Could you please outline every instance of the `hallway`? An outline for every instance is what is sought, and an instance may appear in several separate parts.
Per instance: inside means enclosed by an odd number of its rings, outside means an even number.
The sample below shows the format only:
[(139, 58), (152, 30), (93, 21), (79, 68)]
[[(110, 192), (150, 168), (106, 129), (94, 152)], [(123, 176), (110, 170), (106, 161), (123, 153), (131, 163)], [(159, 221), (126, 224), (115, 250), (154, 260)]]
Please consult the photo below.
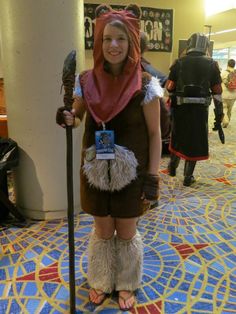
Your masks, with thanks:
[[(162, 182), (161, 189), (161, 197), (159, 207), (142, 217), (139, 222), (139, 230), (143, 237), (145, 245), (143, 283), (137, 294), (138, 303), (132, 313), (139, 314), (168, 314), (175, 313), (208, 314), (229, 314), (236, 313), (236, 135), (236, 108), (234, 108), (233, 119), (229, 127), (225, 131), (226, 144), (222, 145), (219, 140), (217, 132), (210, 131), (213, 122), (212, 107), (209, 126), (210, 152), (210, 160), (197, 163), (195, 174), (197, 181), (191, 188), (182, 186), (183, 174), (183, 162), (181, 162), (176, 178), (171, 178), (166, 173), (168, 157), (162, 158), (161, 171)], [(20, 228), (10, 224), (0, 225), (0, 314), (54, 314), (69, 313), (69, 298), (68, 283), (69, 279), (68, 264), (67, 224), (65, 219), (32, 223), (27, 228)], [(82, 212), (75, 221), (76, 277), (76, 293), (77, 313), (90, 313), (113, 314), (122, 313), (118, 308), (115, 297), (109, 298), (100, 306), (96, 308), (88, 302), (88, 286), (86, 278), (87, 261), (86, 250), (88, 242), (88, 236), (92, 228), (92, 218)]]

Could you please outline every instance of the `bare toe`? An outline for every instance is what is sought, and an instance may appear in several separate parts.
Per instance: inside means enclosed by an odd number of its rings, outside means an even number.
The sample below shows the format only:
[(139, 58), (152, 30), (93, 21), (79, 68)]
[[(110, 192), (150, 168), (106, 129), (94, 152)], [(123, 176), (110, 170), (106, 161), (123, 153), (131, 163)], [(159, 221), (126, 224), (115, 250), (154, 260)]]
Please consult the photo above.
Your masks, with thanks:
[(135, 303), (135, 298), (134, 293), (135, 292), (131, 291), (121, 290), (123, 291), (119, 291), (119, 299), (118, 301), (120, 309), (124, 311), (132, 309)]
[(102, 290), (91, 288), (89, 291), (89, 297), (90, 301), (96, 305), (98, 305), (102, 304), (105, 299), (106, 299), (106, 295)]

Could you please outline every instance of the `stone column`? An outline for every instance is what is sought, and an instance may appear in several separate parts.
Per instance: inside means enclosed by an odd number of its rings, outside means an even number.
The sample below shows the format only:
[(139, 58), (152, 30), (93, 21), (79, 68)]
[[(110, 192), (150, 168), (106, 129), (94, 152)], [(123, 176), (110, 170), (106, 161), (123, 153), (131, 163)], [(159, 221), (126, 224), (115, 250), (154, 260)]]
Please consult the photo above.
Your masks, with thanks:
[[(18, 144), (20, 148), (20, 162), (15, 171), (15, 179), (16, 201), (17, 205), (26, 216), (35, 219), (45, 219), (58, 218), (66, 216), (67, 204), (66, 181), (66, 131), (55, 124), (55, 114), (58, 107), (63, 105), (63, 93), (60, 94), (63, 63), (66, 56), (74, 48), (77, 52), (77, 72), (84, 69), (84, 24), (83, 19), (84, 13), (82, 0), (37, 0), (9, 0), (0, 2), (0, 23), (2, 54), (2, 59), (5, 87), (9, 137), (13, 138)], [(75, 209), (79, 210), (80, 206), (79, 193), (79, 170), (80, 158), (81, 130), (77, 129), (73, 131), (74, 149), (74, 181)]]

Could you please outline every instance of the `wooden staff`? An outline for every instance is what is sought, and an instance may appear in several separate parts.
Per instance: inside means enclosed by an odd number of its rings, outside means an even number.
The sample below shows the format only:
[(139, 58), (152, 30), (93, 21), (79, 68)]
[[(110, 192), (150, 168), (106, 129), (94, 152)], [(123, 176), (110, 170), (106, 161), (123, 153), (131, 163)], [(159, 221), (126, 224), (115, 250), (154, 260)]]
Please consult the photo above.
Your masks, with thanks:
[[(69, 255), (69, 282), (70, 304), (70, 313), (74, 314), (76, 309), (75, 302), (75, 260), (74, 237), (74, 207), (73, 184), (73, 147), (72, 130), (72, 126), (66, 126), (66, 143), (67, 147), (66, 151), (67, 153), (66, 157), (67, 169), (67, 193), (68, 207), (67, 211), (68, 225), (68, 233)], [(73, 50), (69, 53), (64, 62), (62, 80), (63, 85), (64, 89), (64, 103), (66, 110), (71, 111), (72, 107), (73, 99), (73, 90), (75, 81), (76, 61), (76, 51)]]

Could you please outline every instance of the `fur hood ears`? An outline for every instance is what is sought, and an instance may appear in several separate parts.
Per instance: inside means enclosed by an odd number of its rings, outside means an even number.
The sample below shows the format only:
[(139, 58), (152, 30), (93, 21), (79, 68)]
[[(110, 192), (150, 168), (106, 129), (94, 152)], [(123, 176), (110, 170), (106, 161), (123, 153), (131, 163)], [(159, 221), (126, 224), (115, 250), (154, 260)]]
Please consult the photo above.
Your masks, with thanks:
[(112, 9), (110, 5), (104, 4), (100, 4), (100, 5), (96, 7), (95, 12), (95, 18), (97, 18), (102, 15), (108, 12), (112, 11)]
[[(126, 6), (124, 10), (125, 10), (133, 15), (137, 18), (140, 19), (142, 14), (141, 9), (137, 4), (128, 4), (130, 5)], [(106, 4), (101, 4), (96, 8), (95, 13), (95, 18), (97, 18), (102, 15), (106, 13), (111, 12), (112, 10), (111, 6)]]
[(125, 7), (125, 10), (129, 12), (135, 16), (136, 18), (140, 19), (142, 14), (141, 8), (136, 4), (129, 4), (129, 5)]

